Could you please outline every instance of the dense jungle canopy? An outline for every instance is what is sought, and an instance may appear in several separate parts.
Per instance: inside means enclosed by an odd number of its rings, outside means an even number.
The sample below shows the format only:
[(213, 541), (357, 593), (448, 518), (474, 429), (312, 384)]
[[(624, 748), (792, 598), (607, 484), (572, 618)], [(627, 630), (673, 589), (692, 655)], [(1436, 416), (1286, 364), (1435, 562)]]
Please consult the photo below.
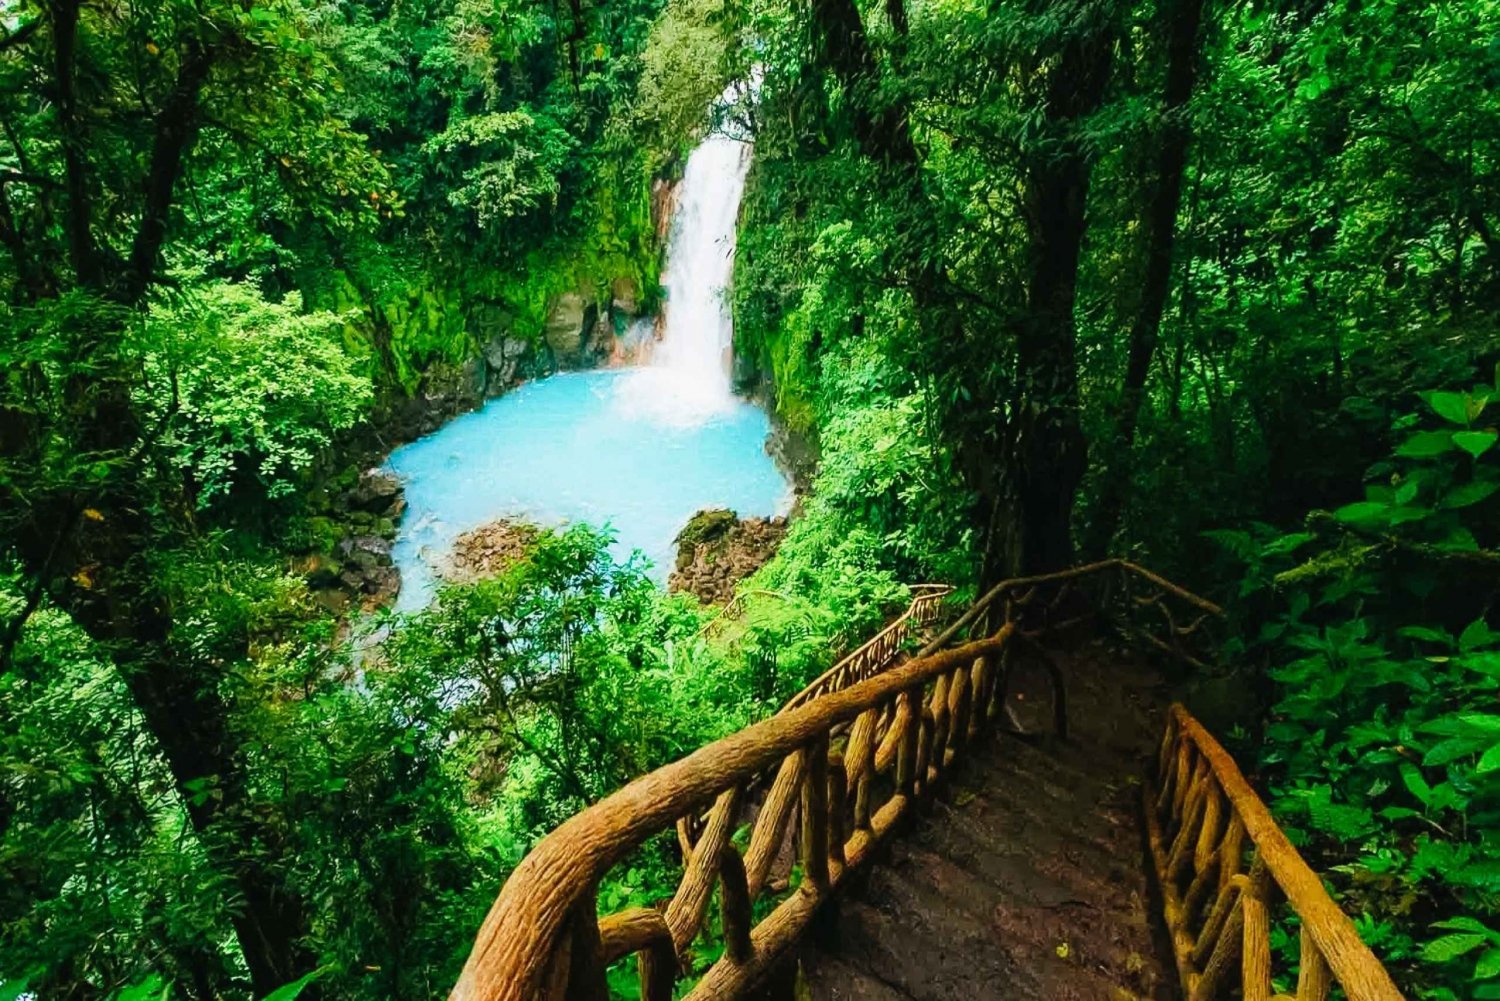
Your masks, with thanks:
[[(1234, 622), (1221, 670), (1179, 679), (1411, 998), (1500, 998), (1500, 1), (1492, 0), (549, 0), (0, 0), (0, 999), (431, 998), (445, 994), (502, 879), (543, 833), (631, 778), (765, 715), (906, 602), (906, 584), (943, 580), (970, 596), (989, 582), (1109, 554), (1129, 555), (1227, 602)], [(737, 377), (818, 460), (781, 549), (745, 583), (735, 629), (705, 629), (719, 610), (657, 586), (639, 560), (612, 556), (605, 525), (539, 531), (520, 560), (407, 615), (328, 599), (324, 583), (360, 560), (348, 541), (393, 530), (360, 474), (401, 442), (521, 380), (572, 364), (547, 337), (560, 300), (657, 306), (666, 195), (694, 144), (721, 127), (754, 142), (731, 288)], [(665, 843), (600, 888), (601, 903), (653, 902), (677, 863)]]

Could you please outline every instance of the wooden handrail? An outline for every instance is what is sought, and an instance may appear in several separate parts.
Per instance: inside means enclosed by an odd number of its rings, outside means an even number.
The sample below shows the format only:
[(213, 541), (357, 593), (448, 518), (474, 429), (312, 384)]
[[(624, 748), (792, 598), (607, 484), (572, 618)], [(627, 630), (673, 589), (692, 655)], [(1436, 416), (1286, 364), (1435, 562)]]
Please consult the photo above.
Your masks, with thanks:
[[(1381, 963), (1359, 937), (1352, 921), (1329, 896), (1321, 880), (1299, 855), (1224, 748), (1182, 705), (1172, 705), (1157, 764), (1156, 790), (1148, 790), (1145, 807), (1150, 845), (1162, 891), (1167, 923), (1185, 996), (1191, 1001), (1207, 1001), (1237, 986), (1243, 999), (1272, 999), (1268, 901), (1272, 883), (1279, 887), (1302, 926), (1296, 1001), (1322, 1001), (1335, 981), (1351, 1001), (1399, 1001), (1402, 997)], [(1240, 976), (1233, 979), (1230, 965), (1239, 957)]]
[[(588, 919), (577, 911), (580, 901), (592, 904), (594, 888), (607, 871), (652, 836), (669, 829), (679, 817), (713, 803), (723, 832), (715, 832), (713, 820), (688, 865), (689, 894), (680, 889), (672, 904), (708, 897), (723, 851), (730, 850), (727, 827), (737, 786), (814, 744), (834, 726), (851, 720), (978, 659), (998, 654), (1014, 630), (1008, 623), (991, 637), (918, 660), (742, 730), (636, 780), (565, 822), (540, 842), (515, 870), (486, 918), (451, 998), (455, 1000), (522, 1001), (545, 997), (599, 997), (596, 986), (568, 984), (567, 969), (558, 974), (556, 967), (576, 965), (561, 946), (570, 925)], [(755, 974), (774, 957), (765, 955), (764, 944), (800, 930), (813, 911), (801, 897), (824, 898), (848, 870), (869, 855), (874, 842), (886, 834), (907, 808), (911, 797), (898, 791), (873, 819), (870, 831), (859, 831), (844, 845), (845, 863), (822, 888), (808, 889), (782, 904), (751, 933), (751, 961), (731, 965)], [(690, 997), (719, 997), (705, 991), (706, 978)], [(701, 863), (713, 842), (711, 863)], [(727, 971), (717, 981), (740, 979)], [(564, 985), (559, 995), (551, 989), (560, 980)], [(848, 779), (868, 782), (869, 773)], [(672, 924), (673, 907), (667, 908), (667, 923)], [(694, 878), (701, 869), (708, 878)]]
[(850, 653), (788, 700), (780, 711), (784, 712), (803, 705), (820, 696), (849, 686), (884, 670), (894, 663), (915, 626), (923, 626), (935, 621), (943, 600), (955, 590), (951, 585), (919, 584), (911, 587), (916, 594), (907, 609), (872, 638)]
[[(1198, 663), (1184, 645), (1219, 608), (1127, 561), (1109, 560), (1064, 572), (1002, 582), (905, 664), (873, 657), (864, 678), (849, 670), (830, 679), (828, 690), (640, 778), (570, 819), (542, 840), (513, 872), (483, 923), (450, 1001), (605, 1001), (605, 967), (629, 954), (637, 955), (642, 998), (670, 1001), (684, 952), (702, 929), (715, 886), (719, 887), (725, 950), (686, 997), (693, 1000), (739, 997), (759, 982), (851, 872), (859, 870), (1002, 710), (1008, 644), (1078, 620), (1055, 621), (1074, 582), (1102, 583), (1104, 609), (1156, 647)], [(1189, 998), (1208, 999), (1244, 942), (1244, 998), (1270, 1001), (1268, 918), (1264, 891), (1274, 879), (1304, 919), (1304, 958), (1299, 1000), (1323, 999), (1331, 975), (1358, 1001), (1388, 1001), (1400, 995), (1217, 744), (1179, 707), (1173, 709), (1161, 754), (1162, 787), (1146, 810), (1153, 854), (1162, 873), (1168, 924)], [(676, 826), (683, 855), (683, 876), (672, 898), (659, 909), (597, 915), (599, 880), (646, 842)], [(801, 850), (802, 881), (756, 924), (754, 903), (786, 880), (772, 877), (789, 838)], [(1165, 637), (1126, 621), (1154, 609)], [(1179, 626), (1168, 599), (1195, 609), (1199, 618)], [(1240, 872), (1245, 837), (1257, 851), (1249, 873)], [(1210, 912), (1201, 911), (1215, 884), (1218, 895)], [(981, 637), (944, 649), (977, 631)]]

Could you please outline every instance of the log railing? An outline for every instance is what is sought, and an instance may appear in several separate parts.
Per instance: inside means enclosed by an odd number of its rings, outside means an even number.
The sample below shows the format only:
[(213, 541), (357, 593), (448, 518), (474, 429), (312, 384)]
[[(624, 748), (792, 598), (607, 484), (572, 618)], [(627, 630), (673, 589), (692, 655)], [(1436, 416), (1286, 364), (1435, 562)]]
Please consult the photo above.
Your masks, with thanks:
[[(685, 995), (688, 999), (735, 999), (759, 983), (806, 929), (816, 911), (930, 793), (996, 717), (1003, 703), (1006, 656), (1013, 643), (1066, 625), (1090, 614), (1080, 595), (1128, 629), (1157, 640), (1151, 645), (1196, 659), (1184, 646), (1219, 608), (1130, 563), (1112, 560), (1046, 576), (1007, 581), (994, 588), (907, 662), (857, 676), (853, 671), (821, 694), (640, 778), (567, 821), (540, 842), (511, 875), (485, 920), (450, 1001), (600, 1001), (607, 997), (605, 969), (635, 955), (642, 999), (671, 1001), (681, 972), (680, 961), (702, 930), (717, 887), (724, 953)], [(599, 916), (595, 896), (605, 874), (648, 842), (676, 827), (683, 856), (683, 873), (674, 894), (658, 906)], [(757, 922), (755, 903), (789, 882), (772, 871), (790, 845), (800, 854), (800, 880)], [(1171, 816), (1185, 816), (1190, 830), (1205, 801), (1169, 785)], [(1339, 935), (1316, 942), (1339, 976), (1348, 943)], [(1156, 632), (1134, 620), (1143, 611), (1153, 615)], [(1350, 997), (1386, 998), (1395, 994), (1351, 992)], [(1189, 901), (1205, 892), (1195, 883), (1186, 891)], [(1254, 927), (1253, 908), (1237, 910)], [(694, 836), (683, 836), (690, 817)], [(1188, 910), (1179, 893), (1178, 914)]]
[[(918, 584), (910, 586), (914, 596), (907, 609), (872, 638), (850, 653), (788, 700), (778, 712), (784, 713), (802, 706), (820, 696), (849, 687), (853, 684), (883, 672), (896, 664), (915, 632), (936, 622), (942, 613), (942, 604), (954, 591), (953, 586), (936, 584)], [(706, 813), (682, 817), (677, 824), (679, 844), (685, 856), (691, 854), (709, 819)], [(776, 776), (774, 770), (759, 776), (747, 783), (742, 791), (740, 810), (746, 811), (757, 805)], [(840, 726), (831, 737), (843, 733)]]
[[(1236, 996), (1251, 1001), (1323, 1001), (1336, 983), (1350, 1001), (1399, 1001), (1401, 995), (1380, 962), (1360, 939), (1352, 922), (1327, 894), (1321, 880), (1299, 855), (1244, 778), (1232, 758), (1184, 707), (1172, 706), (1158, 760), (1156, 789), (1148, 789), (1145, 807), (1150, 848), (1162, 893), (1165, 915), (1184, 995), (1190, 1001)], [(1301, 924), (1295, 994), (1273, 993), (1270, 907), (1277, 889)]]
[(841, 690), (881, 672), (893, 665), (915, 631), (936, 622), (941, 613), (942, 603), (955, 590), (949, 585), (919, 584), (912, 587), (915, 596), (906, 611), (869, 640), (810, 683), (788, 701), (781, 711), (794, 709), (833, 691)]
[[(915, 660), (741, 731), (639, 779), (569, 820), (541, 841), (511, 875), (482, 928), (452, 998), (515, 1001), (605, 998), (605, 967), (625, 956), (637, 954), (643, 999), (669, 1001), (678, 973), (677, 958), (700, 932), (715, 886), (719, 884), (725, 952), (687, 996), (696, 999), (736, 997), (758, 981), (801, 933), (820, 904), (855, 870), (871, 859), (876, 848), (948, 769), (989, 714), (972, 708), (988, 705), (998, 659), (1015, 627), (1008, 623), (986, 638)], [(662, 910), (640, 909), (598, 917), (594, 900), (599, 879), (647, 840), (710, 805), (707, 823), (688, 857), (676, 892)], [(752, 923), (752, 904), (764, 893), (794, 816), (799, 826), (802, 883), (758, 924)], [(770, 768), (776, 775), (749, 830), (744, 854), (731, 842), (739, 817), (743, 786)], [(839, 724), (850, 724), (848, 739), (831, 748), (829, 734)]]

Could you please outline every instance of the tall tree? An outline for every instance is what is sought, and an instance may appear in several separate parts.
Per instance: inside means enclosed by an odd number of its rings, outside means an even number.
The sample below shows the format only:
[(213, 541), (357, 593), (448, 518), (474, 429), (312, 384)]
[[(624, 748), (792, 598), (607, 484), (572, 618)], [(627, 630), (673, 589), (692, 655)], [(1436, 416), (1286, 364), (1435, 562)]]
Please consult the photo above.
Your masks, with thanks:
[(1204, 0), (1176, 0), (1165, 5), (1167, 63), (1155, 168), (1147, 183), (1145, 267), (1139, 307), (1130, 330), (1126, 366), (1120, 390), (1114, 434), (1094, 442), (1093, 462), (1101, 471), (1096, 503), (1092, 512), (1084, 549), (1093, 557), (1106, 553), (1116, 532), (1124, 506), (1145, 390), (1158, 342), (1163, 315), (1170, 292), (1184, 172), (1192, 134), (1188, 109), (1199, 71)]
[[(100, 11), (75, 0), (48, 0), (5, 56), (33, 82), (0, 103), (16, 158), (31, 163), (27, 226), (18, 224), (8, 204), (3, 228), (18, 276), (10, 294), (21, 306), (8, 334), (8, 432), (4, 438), (6, 530), (31, 579), (28, 615), (44, 594), (110, 653), (165, 760), (208, 857), (232, 877), (241, 899), (231, 910), (239, 944), (257, 994), (264, 994), (306, 972), (312, 961), (300, 942), (310, 923), (303, 901), (285, 883), (284, 835), (257, 806), (216, 663), (185, 644), (154, 555), (191, 536), (181, 485), (154, 452), (165, 424), (145, 425), (136, 398), (142, 387), (138, 316), (160, 279), (185, 173), (205, 128), (273, 147), (288, 141), (287, 114), (314, 110), (321, 66), (307, 48), (284, 44), (303, 30), (295, 6), (185, 5)], [(49, 219), (59, 220), (65, 237), (58, 253)], [(273, 96), (287, 78), (303, 80), (280, 99)], [(21, 621), (6, 625), (12, 643)], [(319, 128), (314, 116), (298, 127)]]
[(1004, 570), (1010, 573), (1057, 569), (1073, 562), (1072, 517), (1075, 496), (1086, 466), (1086, 446), (1080, 424), (1075, 319), (1079, 262), (1087, 224), (1086, 211), (1092, 165), (1079, 126), (1102, 105), (1111, 65), (1115, 13), (1110, 3), (1052, 3), (1048, 12), (1061, 18), (1068, 32), (1054, 64), (1047, 73), (1043, 108), (1045, 127), (1056, 136), (1027, 167), (1022, 203), (1030, 231), (1025, 310), (1016, 330), (1017, 377), (1001, 477), (1009, 486), (999, 502), (1008, 510), (1001, 521), (1011, 527)]

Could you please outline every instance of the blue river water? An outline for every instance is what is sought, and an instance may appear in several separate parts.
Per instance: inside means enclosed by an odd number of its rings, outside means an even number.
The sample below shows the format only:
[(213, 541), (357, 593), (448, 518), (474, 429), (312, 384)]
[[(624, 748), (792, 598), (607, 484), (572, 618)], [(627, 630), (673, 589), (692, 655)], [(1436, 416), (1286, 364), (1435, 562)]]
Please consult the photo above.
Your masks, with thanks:
[(664, 583), (673, 561), (675, 536), (695, 512), (706, 507), (728, 507), (744, 517), (783, 513), (791, 502), (788, 483), (764, 448), (770, 429), (766, 412), (751, 403), (733, 398), (712, 408), (661, 406), (672, 390), (649, 367), (560, 374), (523, 386), (451, 421), (437, 432), (394, 450), (387, 464), (405, 483), (407, 506), (392, 553), (403, 579), (397, 610), (412, 610), (428, 604), (435, 590), (435, 569), (459, 534), (504, 516), (551, 526), (582, 522), (614, 530), (618, 558), (640, 549), (653, 564), (652, 577)]

